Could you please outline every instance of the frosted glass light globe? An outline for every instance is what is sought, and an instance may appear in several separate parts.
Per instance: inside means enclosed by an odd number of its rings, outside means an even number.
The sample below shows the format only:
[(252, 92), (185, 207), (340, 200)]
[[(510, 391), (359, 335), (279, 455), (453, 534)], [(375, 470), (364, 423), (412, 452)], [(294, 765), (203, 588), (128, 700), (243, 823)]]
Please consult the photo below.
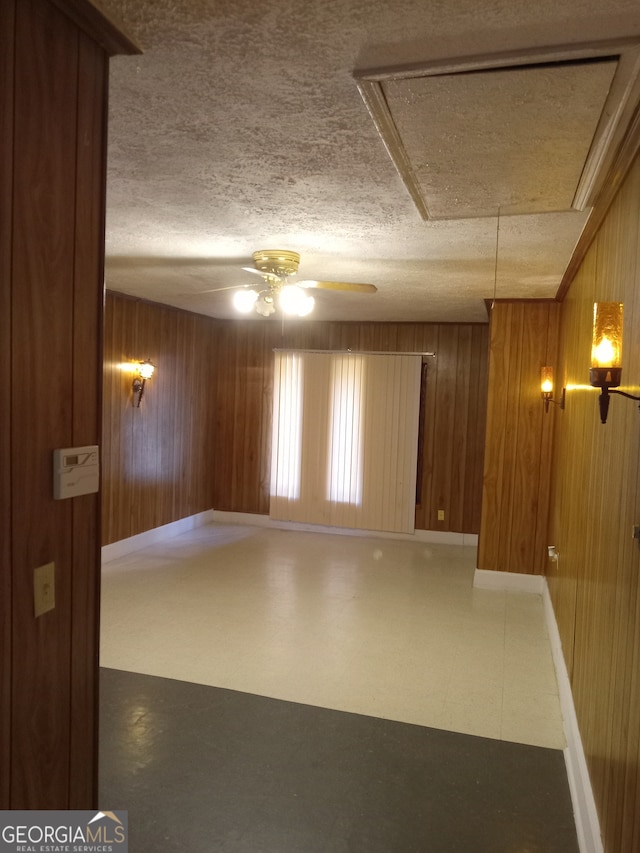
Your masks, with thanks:
[(313, 297), (309, 295), (303, 294), (303, 301), (302, 299), (298, 311), (298, 316), (302, 317), (310, 314), (314, 307), (315, 301)]
[(314, 302), (313, 298), (306, 295), (303, 289), (296, 285), (286, 285), (281, 289), (279, 297), (280, 306), (287, 315), (304, 316), (310, 313), (314, 306)]
[(243, 289), (236, 291), (233, 297), (233, 304), (236, 310), (242, 313), (249, 313), (252, 309), (258, 297), (257, 291), (250, 289)]

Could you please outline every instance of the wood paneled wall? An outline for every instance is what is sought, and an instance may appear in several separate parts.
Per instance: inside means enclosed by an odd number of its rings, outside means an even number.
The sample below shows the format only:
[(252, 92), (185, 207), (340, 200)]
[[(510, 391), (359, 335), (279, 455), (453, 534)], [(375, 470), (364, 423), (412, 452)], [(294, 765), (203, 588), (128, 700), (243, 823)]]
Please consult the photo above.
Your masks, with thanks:
[[(217, 321), (173, 308), (108, 292), (105, 315), (103, 424), (105, 439), (103, 451), (103, 544), (108, 544), (211, 508), (213, 504), (214, 451), (225, 452), (216, 440), (213, 411), (216, 375), (220, 368), (215, 352)], [(153, 378), (148, 380), (140, 407), (136, 407), (132, 391), (132, 373), (122, 368), (126, 363), (150, 358), (157, 367)]]
[(12, 377), (11, 364), (11, 303), (12, 295), (11, 276), (13, 149), (14, 51), (15, 3), (0, 3), (0, 269), (0, 810), (10, 809), (11, 799), (11, 674), (12, 638), (12, 586), (11, 551), (12, 531), (11, 500), (11, 447), (10, 440), (11, 410), (10, 406)]
[[(98, 44), (100, 33), (85, 34), (63, 12), (66, 3), (43, 0), (4, 0), (0, 7), (0, 169), (0, 435), (0, 809), (90, 809), (97, 800), (97, 715), (99, 555), (99, 495), (57, 501), (53, 500), (52, 455), (54, 448), (100, 443), (100, 422), (102, 299), (108, 55)], [(54, 561), (56, 609), (34, 618), (34, 568)]]
[(554, 456), (550, 526), (550, 540), (558, 549), (559, 561), (549, 563), (548, 579), (572, 686), (574, 700), (607, 853), (635, 853), (640, 847), (640, 549), (631, 536), (633, 525), (640, 523), (640, 416), (635, 402), (612, 396), (607, 425), (600, 424), (596, 391), (588, 386), (593, 302), (600, 301), (624, 302), (623, 390), (640, 395), (640, 162), (636, 162), (619, 192), (566, 297), (562, 309), (559, 371), (568, 387), (566, 410), (555, 419)]
[[(366, 350), (371, 351), (436, 352), (436, 359), (428, 359), (421, 499), (416, 511), (416, 526), (421, 529), (475, 533), (479, 531), (486, 401), (488, 326), (480, 324), (424, 324), (299, 322), (287, 324), (284, 335), (278, 322), (239, 321), (222, 323), (219, 332), (217, 401), (215, 428), (219, 451), (216, 455), (214, 508), (221, 510), (263, 514), (269, 513), (271, 408), (273, 388), (273, 348)], [(444, 510), (445, 521), (438, 521), (438, 509)]]
[(556, 364), (560, 304), (548, 301), (497, 301), (492, 309), (489, 366), (489, 383), (481, 530), (479, 542), (478, 569), (543, 574), (547, 564), (547, 530), (551, 465), (552, 424), (560, 414), (553, 404), (545, 415), (540, 389), (541, 367)]

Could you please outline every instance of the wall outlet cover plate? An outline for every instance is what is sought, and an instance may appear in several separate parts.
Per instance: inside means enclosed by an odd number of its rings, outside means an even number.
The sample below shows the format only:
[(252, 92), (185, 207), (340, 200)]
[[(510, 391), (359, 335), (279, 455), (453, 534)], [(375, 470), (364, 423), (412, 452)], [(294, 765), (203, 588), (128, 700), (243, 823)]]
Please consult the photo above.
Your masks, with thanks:
[(34, 611), (36, 618), (55, 608), (55, 564), (52, 562), (34, 569)]

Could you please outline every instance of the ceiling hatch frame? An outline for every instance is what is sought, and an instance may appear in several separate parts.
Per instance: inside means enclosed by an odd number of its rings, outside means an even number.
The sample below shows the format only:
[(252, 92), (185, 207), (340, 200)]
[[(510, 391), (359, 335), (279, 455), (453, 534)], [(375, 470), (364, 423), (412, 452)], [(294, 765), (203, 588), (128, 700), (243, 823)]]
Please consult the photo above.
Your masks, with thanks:
[(580, 211), (595, 205), (610, 176), (625, 171), (629, 164), (621, 164), (620, 157), (627, 156), (624, 144), (640, 103), (640, 36), (599, 42), (536, 48), (526, 50), (488, 54), (400, 66), (354, 71), (356, 84), (378, 132), (421, 217), (428, 222), (437, 218), (430, 214), (428, 203), (387, 101), (383, 87), (386, 82), (418, 80), (425, 78), (458, 75), (481, 71), (505, 71), (540, 66), (548, 66), (603, 60), (616, 61), (616, 69), (593, 136), (572, 203), (571, 208)]

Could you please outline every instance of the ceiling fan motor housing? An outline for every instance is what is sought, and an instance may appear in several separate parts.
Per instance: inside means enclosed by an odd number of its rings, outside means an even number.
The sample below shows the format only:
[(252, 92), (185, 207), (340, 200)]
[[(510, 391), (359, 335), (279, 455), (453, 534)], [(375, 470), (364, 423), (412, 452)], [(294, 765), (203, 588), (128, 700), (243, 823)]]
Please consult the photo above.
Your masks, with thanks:
[(300, 255), (296, 252), (288, 250), (260, 250), (253, 253), (252, 258), (256, 269), (263, 273), (280, 277), (284, 277), (296, 274), (298, 270), (300, 259)]

